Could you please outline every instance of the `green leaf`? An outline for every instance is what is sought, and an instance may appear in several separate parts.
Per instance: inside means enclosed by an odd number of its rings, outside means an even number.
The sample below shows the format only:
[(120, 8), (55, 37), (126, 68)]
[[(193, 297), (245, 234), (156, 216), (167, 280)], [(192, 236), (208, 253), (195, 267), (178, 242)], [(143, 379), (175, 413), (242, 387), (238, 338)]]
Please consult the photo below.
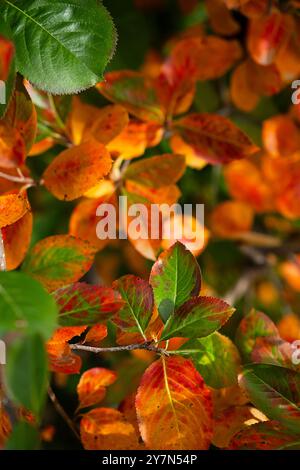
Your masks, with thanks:
[(116, 33), (113, 23), (109, 14), (102, 4), (96, 0), (72, 0), (72, 3), (68, 0), (4, 0), (1, 14), (11, 27), (16, 47), (16, 63), (18, 71), (40, 89), (56, 94), (68, 94), (75, 93), (92, 86), (102, 79), (103, 72), (114, 51), (116, 40)]
[(270, 337), (279, 338), (279, 334), (277, 329), (275, 325), (269, 317), (263, 313), (253, 309), (250, 313), (243, 318), (238, 327), (236, 333), (236, 338), (235, 342), (240, 352), (245, 360), (251, 362), (251, 354), (254, 348), (257, 338), (266, 338)]
[(170, 316), (165, 326), (161, 336), (161, 340), (169, 339), (173, 337), (200, 338), (205, 337), (220, 329), (233, 313), (236, 310), (222, 300), (212, 297), (200, 296), (202, 297), (193, 297), (182, 305), (174, 314)]
[(153, 187), (158, 188), (176, 183), (184, 173), (185, 169), (185, 157), (181, 155), (169, 154), (163, 154), (161, 155), (147, 158), (131, 164), (126, 171), (123, 178), (132, 180), (149, 187)]
[(144, 280), (132, 275), (127, 275), (122, 277), (113, 283), (113, 288), (117, 290), (120, 294), (125, 303), (124, 307), (120, 309), (119, 313), (111, 320), (124, 331), (132, 333), (139, 333), (145, 340), (146, 338), (145, 332), (152, 315), (154, 305), (153, 292), (151, 286)]
[(39, 333), (46, 339), (50, 337), (56, 326), (57, 316), (57, 308), (54, 300), (37, 281), (25, 274), (18, 272), (0, 272), (0, 310), (1, 314), (0, 323), (0, 332), (3, 333), (9, 331), (17, 331), (35, 333)]
[(58, 235), (48, 237), (38, 242), (29, 253), (22, 266), (22, 270), (29, 273), (44, 285), (50, 291), (54, 290), (77, 281), (89, 270), (93, 262), (95, 250), (89, 243), (81, 240), (70, 235)]
[(254, 364), (245, 367), (243, 372), (239, 378), (240, 386), (244, 388), (252, 403), (268, 417), (281, 423), (288, 430), (295, 433), (300, 433), (300, 374), (295, 371), (278, 366), (261, 364)]
[(10, 395), (12, 399), (32, 412), (39, 417), (45, 402), (48, 380), (48, 368), (47, 357), (43, 339), (39, 334), (34, 334), (23, 338), (15, 342), (10, 348), (8, 352), (8, 358), (5, 370), (6, 374), (6, 381)]
[(237, 383), (238, 373), (240, 372), (241, 362), (238, 350), (230, 339), (216, 332), (209, 336), (190, 340), (183, 345), (177, 352), (181, 354), (188, 355), (192, 358), (195, 366), (203, 378), (206, 384), (216, 389), (225, 387), (229, 387)]
[(184, 245), (177, 241), (172, 247), (162, 253), (154, 264), (151, 271), (150, 280), (154, 293), (154, 297), (160, 316), (165, 323), (171, 314), (173, 314), (175, 310), (183, 304), (192, 296), (198, 295), (201, 285), (201, 273), (197, 261), (190, 251), (188, 251)]
[[(15, 54), (14, 52), (10, 61), (9, 66), (7, 77), (0, 77), (5, 83), (5, 103), (0, 103), (0, 118), (2, 118), (5, 114), (13, 92), (14, 88), (16, 73), (15, 58)], [(0, 28), (0, 38), (6, 40), (11, 41), (10, 47), (14, 48), (12, 41), (12, 33), (5, 21), (1, 17)]]
[(36, 428), (24, 421), (20, 421), (14, 426), (12, 434), (10, 436), (8, 441), (6, 445), (6, 450), (36, 450), (39, 448), (40, 440), (38, 431)]
[(60, 325), (65, 326), (94, 325), (93, 324), (107, 321), (120, 310), (124, 303), (111, 288), (92, 285), (84, 283), (76, 283), (69, 286), (59, 289), (53, 293), (54, 298), (59, 308), (59, 315), (58, 320)]

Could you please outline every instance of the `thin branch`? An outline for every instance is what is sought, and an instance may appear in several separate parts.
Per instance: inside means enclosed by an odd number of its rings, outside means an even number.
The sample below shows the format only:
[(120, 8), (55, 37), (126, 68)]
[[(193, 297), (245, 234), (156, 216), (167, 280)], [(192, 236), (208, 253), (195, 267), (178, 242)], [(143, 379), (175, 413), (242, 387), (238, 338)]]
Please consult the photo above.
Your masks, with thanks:
[(244, 275), (240, 277), (240, 278), (234, 287), (226, 294), (225, 293), (224, 299), (228, 304), (233, 305), (245, 295), (248, 291), (252, 285), (255, 280), (261, 276), (266, 272), (266, 267), (262, 267), (247, 271)]
[(70, 348), (73, 350), (79, 350), (86, 351), (98, 354), (98, 353), (111, 352), (131, 351), (134, 350), (147, 350), (159, 354), (168, 355), (168, 351), (162, 348), (157, 347), (152, 344), (152, 342), (144, 342), (146, 343), (132, 344), (123, 346), (111, 347), (96, 347), (88, 346), (80, 344), (70, 344)]
[(64, 409), (59, 402), (54, 392), (50, 386), (49, 385), (48, 391), (48, 395), (54, 406), (59, 415), (60, 415), (69, 427), (78, 440), (81, 442), (80, 436), (74, 423), (70, 417), (67, 414)]

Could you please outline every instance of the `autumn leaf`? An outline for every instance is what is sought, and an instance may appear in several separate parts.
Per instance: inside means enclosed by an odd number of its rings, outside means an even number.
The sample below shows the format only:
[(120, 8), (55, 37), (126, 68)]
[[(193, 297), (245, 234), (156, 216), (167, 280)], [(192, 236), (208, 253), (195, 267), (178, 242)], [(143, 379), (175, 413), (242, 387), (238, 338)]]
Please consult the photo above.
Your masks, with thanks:
[(253, 404), (270, 418), (278, 421), (290, 431), (295, 433), (299, 432), (300, 412), (299, 404), (300, 400), (300, 374), (292, 370), (273, 365), (257, 364), (253, 364), (245, 367), (239, 378), (240, 386), (244, 388)]
[(223, 0), (205, 0), (205, 7), (207, 11), (209, 16), (209, 20), (212, 28), (215, 33), (226, 36), (230, 36), (238, 33), (240, 29), (239, 24), (235, 20), (224, 4)]
[(240, 234), (251, 231), (251, 229), (253, 222), (253, 211), (251, 207), (245, 203), (238, 201), (226, 201), (221, 203), (215, 207), (211, 215), (211, 228), (215, 235), (224, 238), (238, 238)]
[(74, 374), (79, 373), (82, 363), (81, 358), (72, 352), (68, 343), (73, 338), (82, 334), (86, 330), (86, 326), (74, 326), (72, 327), (64, 327), (58, 328), (50, 339), (46, 344), (47, 354), (48, 352), (49, 364), (50, 370), (60, 373), (69, 374)]
[(6, 226), (1, 229), (4, 245), (6, 265), (6, 270), (12, 270), (17, 268), (21, 264), (25, 257), (30, 244), (31, 238), (33, 218), (31, 211), (27, 211), (22, 217), (12, 224)]
[(146, 340), (145, 332), (152, 316), (154, 305), (153, 291), (150, 285), (145, 281), (132, 275), (126, 275), (114, 282), (112, 287), (119, 293), (125, 304), (111, 320), (121, 329), (129, 333), (137, 333)]
[(47, 189), (60, 200), (73, 200), (80, 197), (87, 191), (96, 185), (102, 178), (108, 174), (111, 168), (111, 161), (110, 156), (104, 145), (91, 138), (90, 140), (77, 146), (73, 147), (62, 152), (54, 159), (46, 169), (43, 175), (44, 183)]
[(25, 143), (21, 135), (20, 131), (16, 128), (12, 127), (4, 120), (0, 120), (0, 166), (4, 168), (12, 168), (20, 166), (24, 163), (26, 156), (26, 152)]
[(122, 71), (118, 71), (105, 74), (105, 80), (97, 85), (97, 89), (108, 99), (125, 107), (129, 113), (144, 121), (151, 121), (162, 124), (164, 120), (164, 115), (161, 109), (155, 93), (151, 79), (138, 72), (126, 70)]
[(295, 435), (288, 433), (285, 427), (281, 426), (275, 421), (267, 421), (269, 422), (258, 423), (244, 429), (239, 432), (234, 436), (229, 444), (229, 450), (292, 450), (293, 448), (299, 449), (299, 440)]
[(14, 56), (15, 52), (15, 48), (13, 42), (9, 39), (5, 37), (1, 34), (0, 37), (0, 80), (5, 81), (7, 80), (9, 75), (11, 66)]
[(61, 288), (52, 293), (59, 308), (59, 323), (63, 326), (93, 325), (108, 320), (113, 316), (123, 307), (124, 303), (113, 289), (106, 287), (77, 282), (66, 287)]
[(286, 14), (283, 14), (275, 10), (268, 15), (265, 15), (260, 18), (256, 18), (250, 21), (248, 32), (247, 41), (248, 49), (253, 59), (258, 63), (262, 65), (268, 65), (273, 63), (280, 48), (283, 47), (288, 40), (293, 30), (293, 24), (292, 17)]
[(96, 367), (88, 370), (83, 373), (77, 386), (77, 391), (79, 399), (79, 403), (78, 410), (84, 408), (92, 406), (97, 404), (102, 401), (105, 396), (106, 392), (106, 387), (110, 385), (116, 381), (117, 375), (113, 371), (103, 368)]
[(275, 325), (269, 317), (263, 313), (253, 309), (249, 314), (244, 317), (237, 328), (235, 342), (245, 360), (249, 361), (257, 338), (279, 338), (278, 330)]
[(92, 138), (104, 144), (106, 144), (115, 138), (125, 127), (128, 123), (128, 115), (125, 109), (118, 105), (112, 105), (101, 108), (89, 105), (83, 102), (78, 98), (74, 96), (72, 104), (72, 109), (68, 120), (68, 124), (74, 145), (77, 145)]
[(23, 217), (25, 213), (29, 211), (30, 207), (27, 197), (26, 191), (19, 191), (16, 190), (0, 195), (0, 228), (2, 228), (13, 224)]
[(287, 115), (277, 115), (265, 120), (263, 124), (262, 135), (263, 143), (265, 148), (268, 153), (275, 157), (288, 157), (300, 150), (300, 131), (292, 119)]
[(214, 421), (214, 433), (212, 442), (216, 446), (220, 448), (226, 448), (230, 443), (232, 437), (244, 428), (248, 430), (249, 426), (245, 423), (250, 422), (254, 425), (255, 420), (251, 411), (252, 408), (249, 406), (232, 406), (224, 410), (223, 410), (216, 415)]
[(98, 346), (101, 341), (105, 338), (106, 338), (108, 333), (107, 326), (103, 324), (96, 324), (90, 328), (85, 337), (84, 343), (90, 345), (94, 346)]
[(203, 338), (192, 339), (186, 342), (179, 348), (178, 353), (191, 357), (196, 368), (204, 379), (206, 384), (216, 389), (232, 386), (237, 383), (237, 379), (241, 365), (241, 361), (239, 353), (233, 342), (225, 336), (217, 332)]
[(8, 414), (2, 405), (0, 407), (0, 449), (3, 448), (12, 431), (12, 426), (10, 418)]
[(174, 122), (173, 127), (174, 132), (178, 133), (187, 145), (191, 147), (198, 157), (214, 164), (219, 163), (225, 164), (233, 160), (244, 158), (258, 151), (258, 149), (245, 134), (228, 119), (222, 116), (218, 115), (202, 113), (203, 114), (194, 113), (186, 116)]
[(210, 392), (203, 380), (190, 361), (180, 357), (162, 358), (156, 361), (147, 369), (142, 378), (136, 397), (136, 407), (140, 431), (147, 448), (154, 450), (203, 450), (208, 449), (212, 436), (212, 406)]
[(146, 186), (155, 188), (167, 186), (175, 183), (183, 176), (185, 169), (185, 159), (182, 155), (170, 154), (161, 154), (163, 155), (156, 156), (141, 160), (130, 165), (124, 174), (124, 178), (130, 179)]
[(202, 297), (192, 297), (177, 309), (168, 319), (162, 332), (161, 339), (169, 339), (172, 337), (176, 337), (201, 338), (209, 335), (222, 327), (224, 323), (228, 320), (235, 310), (225, 302), (217, 298), (201, 296)]
[(162, 253), (154, 264), (151, 271), (150, 278), (150, 283), (153, 289), (155, 302), (160, 315), (165, 323), (171, 314), (179, 307), (187, 301), (191, 296), (198, 295), (201, 287), (201, 276), (200, 269), (195, 258), (181, 243), (176, 242), (172, 247)]
[(138, 437), (133, 426), (128, 422), (126, 420), (120, 411), (110, 408), (97, 408), (83, 415), (80, 424), (80, 434), (83, 445), (86, 450), (135, 450), (139, 449)]
[(111, 204), (116, 211), (116, 199), (115, 194), (110, 195), (106, 195), (102, 197), (94, 199), (82, 199), (74, 209), (71, 215), (69, 225), (69, 234), (88, 242), (98, 250), (102, 250), (109, 242), (109, 238), (99, 238), (97, 234), (97, 225), (101, 220), (105, 219), (105, 213), (103, 217), (97, 214), (98, 207), (104, 207), (105, 204)]
[(95, 250), (88, 243), (69, 235), (54, 235), (46, 238), (38, 242), (32, 249), (28, 255), (22, 267), (23, 271), (27, 272), (41, 282), (48, 290), (52, 291), (71, 283), (78, 281), (90, 268), (93, 262)]

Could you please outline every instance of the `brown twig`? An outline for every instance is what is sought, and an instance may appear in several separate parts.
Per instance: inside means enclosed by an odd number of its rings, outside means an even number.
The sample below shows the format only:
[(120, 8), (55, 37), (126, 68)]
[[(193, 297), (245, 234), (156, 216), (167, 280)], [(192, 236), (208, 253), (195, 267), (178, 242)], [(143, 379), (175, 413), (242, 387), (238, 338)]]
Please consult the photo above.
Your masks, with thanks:
[(73, 433), (80, 442), (81, 442), (80, 436), (74, 423), (70, 417), (67, 414), (64, 409), (59, 402), (54, 392), (50, 386), (49, 385), (48, 391), (48, 395), (54, 406), (59, 415), (61, 416)]
[(79, 350), (86, 351), (94, 353), (115, 352), (127, 351), (138, 350), (146, 350), (157, 353), (157, 354), (168, 355), (168, 351), (162, 348), (160, 348), (152, 344), (152, 342), (147, 342), (143, 343), (133, 344), (123, 346), (111, 347), (96, 347), (79, 344), (70, 344), (70, 348), (73, 350)]

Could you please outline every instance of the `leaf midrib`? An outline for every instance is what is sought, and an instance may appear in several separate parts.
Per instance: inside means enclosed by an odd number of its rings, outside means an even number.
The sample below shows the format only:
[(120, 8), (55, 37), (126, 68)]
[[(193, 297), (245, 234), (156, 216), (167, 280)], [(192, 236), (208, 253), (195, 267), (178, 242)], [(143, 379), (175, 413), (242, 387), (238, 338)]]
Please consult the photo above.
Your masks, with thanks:
[[(35, 19), (23, 10), (18, 7), (14, 4), (12, 3), (8, 0), (4, 0), (6, 4), (18, 11), (27, 18), (35, 24), (41, 29), (55, 41), (71, 56), (79, 63), (82, 65), (77, 56), (70, 50), (49, 31), (41, 24)], [(95, 73), (84, 63), (84, 65), (89, 71), (91, 73), (96, 77)]]

